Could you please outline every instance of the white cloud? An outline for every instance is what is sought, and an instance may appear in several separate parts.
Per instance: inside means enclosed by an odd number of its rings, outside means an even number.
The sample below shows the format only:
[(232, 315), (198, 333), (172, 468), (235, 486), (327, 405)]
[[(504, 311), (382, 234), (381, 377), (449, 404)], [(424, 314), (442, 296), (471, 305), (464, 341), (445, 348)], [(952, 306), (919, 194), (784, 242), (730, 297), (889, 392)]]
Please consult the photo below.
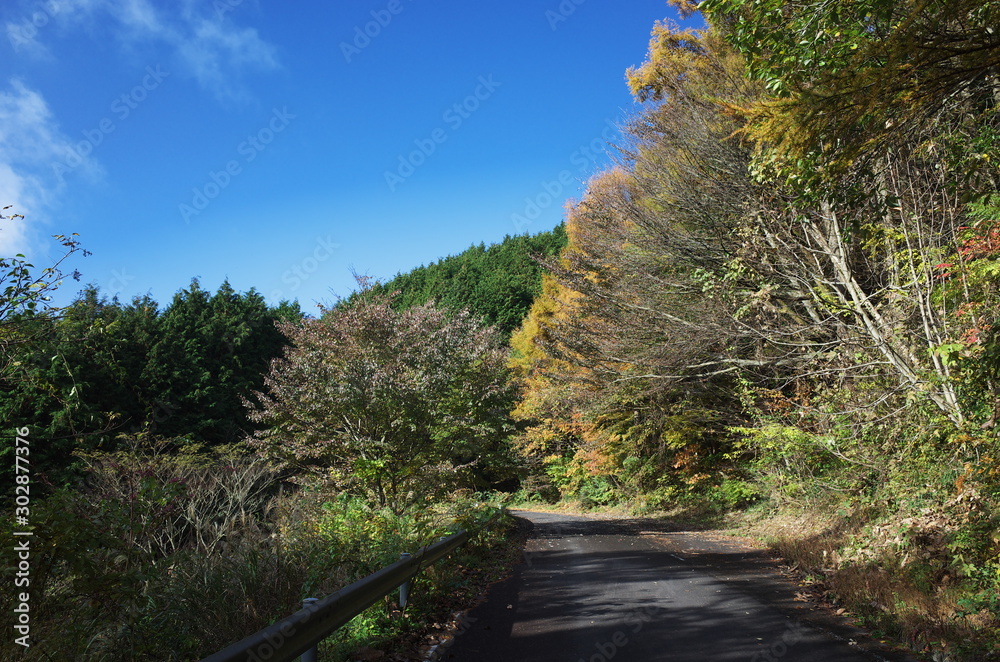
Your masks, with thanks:
[(79, 154), (70, 138), (62, 133), (43, 97), (37, 92), (26, 87), (19, 79), (10, 80), (8, 89), (0, 89), (0, 207), (13, 206), (4, 216), (12, 212), (28, 215), (31, 222), (4, 222), (0, 237), (0, 254), (28, 253), (36, 247), (26, 228), (44, 219), (44, 210), (52, 204), (54, 196), (63, 185), (56, 166), (74, 163), (77, 170), (93, 179), (101, 177), (104, 172), (94, 160)]
[(156, 34), (164, 30), (164, 25), (152, 4), (146, 0), (120, 0), (117, 10), (117, 18), (121, 21), (122, 25), (140, 35), (147, 34)]
[(8, 38), (16, 51), (24, 55), (46, 58), (49, 54), (43, 43), (58, 36), (57, 25), (64, 30), (95, 22), (110, 30), (113, 36), (125, 46), (138, 42), (159, 42), (168, 48), (184, 72), (194, 78), (202, 87), (221, 99), (245, 96), (239, 79), (247, 72), (275, 70), (278, 66), (275, 48), (260, 37), (256, 29), (236, 26), (232, 11), (218, 12), (212, 3), (174, 0), (159, 8), (150, 0), (49, 0), (17, 19), (6, 23), (5, 28)]
[[(204, 89), (220, 100), (240, 100), (247, 96), (242, 81), (246, 74), (273, 70), (279, 67), (274, 47), (261, 38), (256, 29), (238, 26), (236, 10), (245, 0), (225, 0), (227, 11), (217, 11), (217, 3), (201, 0), (44, 0), (24, 5), (23, 13), (4, 23), (4, 32), (15, 51), (23, 57), (51, 59), (53, 54), (47, 47), (69, 31), (84, 31), (96, 39), (113, 39), (127, 55), (137, 43), (163, 49), (162, 58), (175, 64), (177, 73), (194, 79)], [(62, 175), (69, 171), (95, 181), (104, 177), (100, 163), (88, 156), (93, 147), (63, 134), (42, 95), (15, 78), (4, 87), (0, 81), (0, 207), (14, 205), (5, 215), (14, 212), (29, 216), (24, 223), (0, 222), (0, 254), (29, 253), (44, 233), (25, 230), (45, 222), (45, 210), (52, 209), (64, 184)], [(145, 67), (148, 62), (135, 63)]]
[[(23, 188), (24, 182), (13, 170), (8, 164), (0, 163), (0, 208), (11, 206), (7, 211), (0, 211), (0, 215), (5, 216), (16, 213), (20, 213), (25, 208), (23, 203), (24, 195)], [(0, 257), (8, 257), (29, 252), (31, 244), (28, 239), (25, 222), (17, 220), (2, 220), (0, 224)]]
[(25, 4), (23, 13), (5, 23), (5, 32), (10, 43), (16, 52), (23, 55), (39, 58), (49, 59), (51, 55), (45, 44), (46, 38), (51, 38), (58, 28), (71, 23), (75, 24), (92, 15), (94, 11), (107, 4), (107, 0), (47, 0), (43, 2)]
[(219, 97), (242, 97), (238, 78), (239, 73), (245, 70), (272, 70), (278, 67), (273, 48), (261, 39), (256, 30), (248, 28), (240, 29), (215, 21), (204, 19), (197, 19), (191, 26), (194, 38), (184, 40), (176, 44), (181, 60), (203, 87), (211, 90)]

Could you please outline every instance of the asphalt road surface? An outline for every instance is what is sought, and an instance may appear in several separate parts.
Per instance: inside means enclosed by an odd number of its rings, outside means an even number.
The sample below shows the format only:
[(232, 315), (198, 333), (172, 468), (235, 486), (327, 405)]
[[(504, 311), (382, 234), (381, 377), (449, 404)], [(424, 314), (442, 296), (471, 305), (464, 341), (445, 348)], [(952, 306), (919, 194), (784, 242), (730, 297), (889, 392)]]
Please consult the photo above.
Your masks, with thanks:
[(632, 520), (598, 520), (560, 514), (514, 511), (534, 525), (523, 559), (512, 578), (493, 587), (484, 603), (469, 612), (451, 646), (443, 650), (438, 659), (456, 662), (639, 662), (665, 660), (681, 662), (771, 662), (775, 661), (848, 662), (907, 658), (867, 651), (843, 631), (837, 636), (811, 620), (796, 617), (795, 608), (806, 608), (781, 599), (788, 586), (769, 581), (775, 570), (754, 566), (752, 554), (691, 539), (701, 534), (673, 534), (639, 531)]

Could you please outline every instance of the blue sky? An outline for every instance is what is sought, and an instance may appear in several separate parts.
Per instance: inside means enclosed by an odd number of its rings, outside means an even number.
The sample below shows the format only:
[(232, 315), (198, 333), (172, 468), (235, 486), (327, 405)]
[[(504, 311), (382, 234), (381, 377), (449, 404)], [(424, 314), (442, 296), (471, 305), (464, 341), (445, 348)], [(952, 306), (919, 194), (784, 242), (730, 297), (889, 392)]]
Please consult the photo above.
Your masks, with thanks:
[[(75, 231), (92, 255), (70, 264), (105, 293), (125, 300), (147, 293), (164, 305), (195, 276), (211, 291), (227, 278), (239, 292), (255, 288), (272, 302), (297, 298), (306, 311), (351, 292), (354, 271), (382, 279), (505, 235), (548, 230), (562, 220), (564, 200), (579, 196), (587, 179), (609, 163), (604, 145), (615, 137), (614, 125), (635, 110), (623, 78), (627, 68), (643, 62), (654, 21), (677, 16), (662, 0), (496, 0), (367, 0), (352, 2), (249, 0), (7, 0), (0, 9), (0, 203), (27, 217), (0, 230), (0, 254), (24, 253), (41, 266), (56, 253), (47, 236)], [(67, 280), (56, 299), (64, 304), (82, 285)]]

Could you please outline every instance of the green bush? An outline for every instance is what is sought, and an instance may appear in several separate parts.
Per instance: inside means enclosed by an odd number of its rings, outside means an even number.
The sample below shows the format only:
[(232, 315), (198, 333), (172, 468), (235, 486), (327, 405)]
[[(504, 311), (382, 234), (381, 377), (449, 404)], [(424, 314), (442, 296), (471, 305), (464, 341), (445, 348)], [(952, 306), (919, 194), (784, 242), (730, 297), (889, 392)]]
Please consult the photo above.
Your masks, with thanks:
[(620, 496), (616, 487), (610, 478), (606, 476), (589, 476), (581, 481), (576, 496), (584, 508), (591, 508), (609, 505), (618, 501)]
[(728, 508), (732, 508), (745, 506), (764, 498), (765, 495), (758, 486), (743, 480), (739, 480), (725, 479), (713, 491), (716, 498), (723, 505)]

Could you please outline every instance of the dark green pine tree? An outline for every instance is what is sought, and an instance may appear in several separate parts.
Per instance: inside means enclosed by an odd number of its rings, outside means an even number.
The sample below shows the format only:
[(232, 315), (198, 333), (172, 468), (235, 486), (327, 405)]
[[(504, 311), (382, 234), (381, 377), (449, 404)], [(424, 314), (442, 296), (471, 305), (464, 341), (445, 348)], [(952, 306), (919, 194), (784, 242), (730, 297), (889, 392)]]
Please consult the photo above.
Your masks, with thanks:
[(182, 435), (190, 432), (194, 437), (211, 413), (197, 410), (205, 406), (211, 394), (213, 378), (206, 353), (210, 295), (195, 278), (189, 288), (179, 291), (160, 317), (157, 341), (151, 349), (143, 377), (154, 396), (153, 408), (148, 412), (147, 424), (150, 432), (167, 436)]
[(31, 442), (31, 464), (36, 475), (59, 483), (62, 476), (48, 476), (50, 468), (66, 466), (69, 462), (75, 441), (65, 421), (71, 420), (67, 414), (73, 405), (72, 389), (63, 377), (65, 370), (57, 349), (56, 322), (51, 316), (28, 313), (19, 314), (18, 323), (26, 342), (8, 348), (11, 352), (11, 368), (0, 380), (0, 421), (4, 422), (0, 436), (0, 459), (5, 489), (13, 489), (14, 454), (16, 430), (25, 426), (29, 430)]
[[(284, 302), (271, 309), (256, 291), (238, 295), (226, 282), (211, 296), (194, 280), (191, 287), (178, 293), (164, 313), (150, 297), (136, 297), (128, 306), (101, 296), (96, 286), (87, 286), (59, 317), (23, 312), (18, 326), (25, 342), (12, 344), (11, 368), (0, 381), (0, 459), (11, 455), (17, 427), (30, 426), (32, 441), (32, 466), (56, 484), (73, 477), (74, 451), (114, 448), (120, 435), (144, 432), (165, 437), (184, 437), (211, 444), (232, 443), (250, 429), (241, 400), (261, 388), (271, 360), (280, 355), (287, 342), (275, 325), (277, 319), (292, 321), (303, 318), (297, 303)], [(6, 469), (0, 475), (5, 484), (11, 477)]]
[(186, 436), (213, 444), (232, 443), (239, 440), (250, 427), (241, 400), (263, 387), (263, 379), (271, 360), (281, 354), (287, 342), (275, 325), (276, 320), (302, 318), (296, 304), (283, 303), (277, 308), (269, 308), (261, 295), (254, 290), (240, 295), (225, 281), (211, 297), (195, 279), (189, 288), (178, 293), (161, 317), (159, 339), (152, 352), (144, 376), (156, 395), (156, 407), (151, 413), (154, 432), (167, 436)]
[(121, 348), (116, 355), (120, 378), (131, 393), (129, 409), (123, 411), (125, 431), (131, 433), (147, 430), (160, 414), (159, 396), (145, 378), (146, 367), (153, 349), (160, 338), (160, 311), (156, 301), (147, 295), (134, 298), (130, 304), (122, 306), (116, 329)]
[(209, 402), (214, 430), (202, 436), (213, 441), (229, 443), (239, 440), (249, 428), (242, 399), (263, 388), (263, 376), (267, 371), (271, 360), (279, 355), (286, 344), (286, 339), (276, 326), (276, 311), (268, 308), (263, 296), (253, 290), (241, 295), (234, 292), (226, 281), (209, 302), (210, 312), (208, 338), (209, 369), (215, 376)]

